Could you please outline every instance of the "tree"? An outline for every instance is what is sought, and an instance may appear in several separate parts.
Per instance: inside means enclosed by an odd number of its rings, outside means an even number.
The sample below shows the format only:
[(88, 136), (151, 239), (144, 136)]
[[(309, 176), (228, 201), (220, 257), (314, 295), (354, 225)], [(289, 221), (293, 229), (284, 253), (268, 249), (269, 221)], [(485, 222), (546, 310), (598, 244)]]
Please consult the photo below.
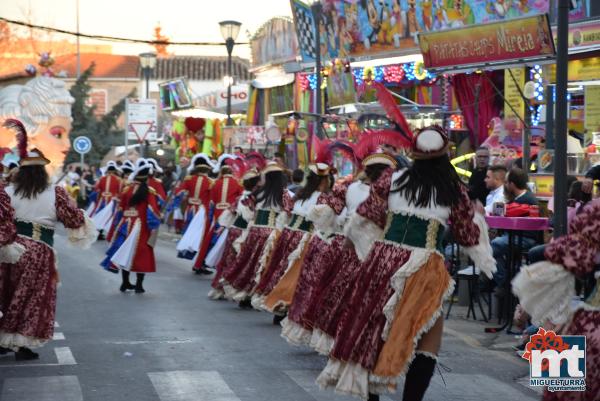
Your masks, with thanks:
[[(88, 106), (86, 103), (91, 87), (88, 81), (93, 73), (96, 64), (92, 63), (89, 68), (82, 72), (82, 73), (70, 90), (70, 94), (75, 100), (72, 106), (71, 112), (73, 120), (70, 136), (71, 140), (79, 136), (85, 136), (89, 137), (92, 143), (92, 149), (86, 156), (87, 163), (98, 164), (111, 149), (112, 146), (118, 145), (122, 144), (122, 139), (125, 132), (117, 127), (117, 121), (119, 117), (125, 110), (126, 97), (131, 97), (135, 95), (135, 90), (113, 106), (109, 112), (100, 118), (97, 118), (94, 114), (95, 106)], [(71, 163), (79, 161), (80, 155), (71, 148), (65, 159), (65, 166)]]

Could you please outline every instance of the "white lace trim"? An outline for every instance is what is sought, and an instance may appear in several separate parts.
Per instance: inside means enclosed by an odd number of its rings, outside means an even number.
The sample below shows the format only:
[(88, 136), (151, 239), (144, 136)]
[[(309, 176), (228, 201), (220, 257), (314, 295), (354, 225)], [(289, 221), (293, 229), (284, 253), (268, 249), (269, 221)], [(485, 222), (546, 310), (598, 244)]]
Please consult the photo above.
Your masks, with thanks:
[(329, 359), (326, 366), (315, 381), (322, 389), (333, 388), (336, 393), (361, 397), (361, 398), (367, 400), (369, 392), (369, 372), (359, 364), (345, 362), (334, 359)]
[(542, 325), (548, 319), (557, 324), (566, 323), (570, 318), (572, 312), (571, 307), (571, 300), (575, 294), (574, 285), (574, 276), (561, 265), (546, 261), (542, 261), (531, 265), (523, 267), (512, 282), (513, 293), (518, 297), (521, 305), (530, 314), (534, 324)]
[(386, 341), (392, 324), (393, 322), (396, 309), (402, 297), (406, 280), (420, 269), (426, 263), (433, 252), (429, 250), (416, 248), (416, 249), (412, 250), (409, 258), (403, 266), (396, 271), (390, 280), (390, 285), (394, 290), (394, 292), (383, 308), (383, 312), (386, 318), (386, 322), (382, 334), (382, 339)]
[(319, 329), (313, 329), (313, 330), (309, 345), (312, 348), (318, 353), (325, 356), (329, 355), (334, 346), (334, 338), (330, 336), (326, 333)]
[(0, 347), (8, 348), (16, 352), (19, 348), (23, 347), (32, 348), (37, 348), (41, 347), (47, 343), (50, 339), (43, 339), (32, 337), (26, 336), (16, 333), (11, 333), (0, 331)]
[(262, 273), (266, 266), (268, 259), (271, 254), (276, 242), (276, 240), (278, 237), (278, 231), (272, 229), (266, 241), (261, 254), (255, 274), (254, 282), (257, 286), (260, 281)]
[(219, 290), (215, 289), (211, 289), (207, 295), (209, 299), (216, 300), (220, 300), (225, 298), (225, 294), (224, 291)]
[(23, 245), (16, 242), (2, 246), (0, 246), (0, 263), (5, 263), (12, 264), (17, 263), (23, 254), (27, 250)]
[(288, 224), (290, 220), (290, 215), (286, 212), (280, 212), (277, 216), (276, 220), (275, 221), (275, 228), (280, 231), (282, 231)]
[(383, 230), (372, 221), (354, 212), (349, 218), (344, 229), (344, 234), (354, 243), (356, 252), (358, 257), (361, 262), (365, 261), (375, 241), (382, 239), (383, 235)]
[(264, 302), (267, 296), (255, 293), (252, 296), (251, 301), (251, 305), (257, 310), (267, 311)]
[(238, 290), (233, 287), (228, 283), (226, 281), (222, 281), (222, 284), (223, 288), (226, 298), (234, 301), (239, 302), (247, 298), (248, 296), (248, 292), (243, 290)]
[(496, 260), (494, 259), (488, 232), (488, 226), (483, 215), (476, 212), (473, 221), (479, 228), (479, 235), (478, 244), (470, 247), (462, 247), (469, 258), (473, 260), (475, 265), (491, 279), (492, 278), (492, 274), (496, 272)]
[(84, 218), (84, 223), (81, 227), (74, 229), (66, 229), (68, 235), (69, 243), (72, 245), (82, 249), (88, 249), (96, 240), (98, 235), (97, 230), (92, 220), (83, 212)]
[(331, 207), (325, 204), (315, 205), (309, 212), (306, 218), (311, 221), (316, 229), (325, 233), (328, 234), (334, 231), (336, 227), (336, 218), (337, 216), (334, 211)]
[(281, 336), (289, 343), (293, 345), (300, 346), (305, 346), (309, 345), (311, 338), (312, 333), (300, 325), (286, 317), (281, 323), (282, 329)]
[(249, 234), (249, 226), (248, 228), (243, 230), (241, 235), (233, 242), (232, 246), (236, 253), (238, 255), (240, 251), (242, 246)]

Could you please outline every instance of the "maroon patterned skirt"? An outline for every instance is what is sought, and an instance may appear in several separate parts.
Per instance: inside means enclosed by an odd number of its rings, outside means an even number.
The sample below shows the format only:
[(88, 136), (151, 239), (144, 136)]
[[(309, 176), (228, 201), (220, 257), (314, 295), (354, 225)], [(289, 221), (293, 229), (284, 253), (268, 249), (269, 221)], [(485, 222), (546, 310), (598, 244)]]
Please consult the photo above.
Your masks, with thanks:
[(268, 294), (277, 284), (285, 272), (288, 266), (288, 258), (298, 246), (305, 232), (297, 230), (292, 230), (288, 228), (284, 228), (274, 247), (267, 265), (261, 275), (261, 278), (254, 291), (255, 294), (264, 295)]
[(386, 318), (383, 311), (385, 305), (393, 294), (395, 290), (390, 286), (391, 278), (409, 259), (411, 252), (398, 246), (376, 241), (367, 259), (363, 264), (356, 275), (346, 301), (346, 307), (337, 327), (334, 346), (329, 357), (337, 360), (358, 363), (370, 371), (374, 367), (383, 344), (382, 333), (386, 323)]
[(242, 245), (240, 251), (231, 267), (226, 269), (223, 275), (224, 286), (228, 286), (237, 291), (240, 298), (250, 296), (252, 291), (256, 284), (255, 280), (256, 270), (259, 266), (259, 262), (266, 242), (273, 229), (272, 227), (258, 226), (251, 226), (249, 230), (248, 236)]
[(230, 267), (234, 265), (236, 259), (237, 253), (233, 246), (234, 242), (240, 237), (243, 231), (239, 227), (229, 226), (224, 252), (219, 262), (216, 267), (216, 273), (211, 284), (212, 288), (218, 291), (223, 291), (223, 287), (220, 281), (224, 274), (226, 270)]
[(312, 330), (315, 321), (320, 310), (320, 304), (323, 294), (335, 278), (337, 270), (342, 267), (340, 255), (343, 255), (343, 251), (345, 239), (344, 235), (336, 235), (328, 241), (323, 240), (320, 236), (315, 235), (309, 243), (305, 258), (303, 262), (299, 279), (294, 296), (293, 301), (288, 312), (288, 320), (292, 321), (307, 330)]
[(54, 326), (56, 303), (56, 291), (58, 278), (55, 263), (55, 255), (53, 249), (45, 244), (19, 235), (15, 242), (22, 244), (27, 249), (17, 264), (0, 264), (0, 309), (4, 315), (0, 320), (0, 346), (13, 349), (24, 347), (32, 348), (41, 346), (52, 338), (54, 330)]

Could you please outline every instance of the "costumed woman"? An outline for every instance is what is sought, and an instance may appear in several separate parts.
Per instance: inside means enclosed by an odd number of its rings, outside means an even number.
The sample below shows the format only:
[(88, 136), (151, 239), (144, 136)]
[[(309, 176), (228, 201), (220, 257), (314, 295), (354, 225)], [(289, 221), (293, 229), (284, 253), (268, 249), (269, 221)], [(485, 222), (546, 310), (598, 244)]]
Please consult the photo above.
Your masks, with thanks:
[(15, 222), (18, 235), (15, 241), (25, 248), (25, 252), (15, 264), (1, 264), (0, 269), (1, 310), (5, 314), (0, 320), (0, 346), (17, 351), (16, 359), (38, 359), (38, 354), (30, 350), (43, 345), (52, 338), (54, 329), (58, 275), (55, 252), (53, 248), (54, 230), (58, 222), (62, 223), (67, 230), (70, 243), (83, 248), (89, 247), (96, 240), (97, 232), (93, 224), (75, 204), (63, 188), (51, 184), (45, 166), (50, 163), (39, 150), (27, 151), (27, 134), (22, 123), (18, 120), (8, 119), (3, 126), (16, 130), (17, 136), (20, 165), (12, 183), (6, 187), (6, 192), (10, 198), (10, 203), (15, 212)]
[[(191, 260), (194, 258), (200, 248), (204, 234), (209, 227), (210, 189), (212, 185), (212, 180), (208, 177), (213, 167), (211, 160), (204, 154), (196, 154), (192, 159), (190, 166), (188, 168), (188, 174), (177, 188), (174, 195), (186, 204), (184, 214), (185, 222), (184, 233), (176, 248), (178, 252), (178, 257)], [(194, 268), (194, 272), (198, 274), (202, 273), (201, 270)]]
[(227, 154), (223, 154), (219, 158), (212, 172), (220, 174), (213, 183), (210, 190), (210, 202), (212, 205), (212, 215), (210, 227), (204, 234), (199, 251), (194, 262), (194, 269), (203, 272), (208, 271), (207, 267), (214, 267), (214, 263), (207, 263), (206, 257), (210, 247), (215, 242), (213, 240), (220, 228), (218, 221), (223, 212), (229, 209), (235, 201), (243, 193), (243, 188), (233, 174), (233, 169), (228, 165), (233, 162), (237, 157)]
[[(600, 397), (600, 266), (598, 258), (600, 250), (600, 198), (589, 202), (569, 223), (569, 234), (555, 239), (546, 246), (545, 253), (546, 260), (522, 268), (512, 282), (513, 291), (518, 298), (522, 308), (530, 314), (533, 323), (542, 327), (551, 327), (559, 335), (570, 335), (585, 336), (586, 357), (585, 376), (585, 391), (545, 391), (542, 400), (547, 401), (598, 401)], [(576, 283), (576, 279), (592, 285), (586, 285), (585, 299), (574, 304)], [(555, 345), (556, 341), (546, 335), (542, 342), (549, 345)]]
[(396, 391), (399, 376), (406, 375), (403, 397), (404, 401), (421, 401), (433, 374), (441, 341), (443, 324), (442, 311), (444, 299), (451, 294), (454, 284), (444, 264), (442, 242), (445, 226), (450, 225), (455, 239), (479, 268), (490, 277), (495, 268), (484, 217), (476, 214), (467, 193), (448, 157), (448, 139), (440, 127), (428, 127), (417, 133), (413, 140), (412, 155), (414, 165), (396, 172), (389, 168), (371, 187), (369, 196), (351, 217), (345, 228), (345, 232), (363, 263), (353, 283), (348, 305), (338, 327), (327, 365), (317, 379), (321, 387), (371, 400), (378, 400), (381, 393)]
[(300, 267), (313, 232), (313, 224), (308, 218), (309, 214), (316, 205), (326, 201), (334, 180), (333, 175), (334, 171), (327, 163), (317, 163), (309, 166), (309, 172), (304, 186), (300, 189), (295, 198), (290, 221), (283, 230), (270, 256), (270, 261), (263, 272), (252, 297), (252, 304), (257, 309), (263, 309), (275, 314), (273, 324), (279, 324), (287, 310)]
[(309, 345), (324, 356), (330, 353), (339, 320), (349, 302), (348, 298), (354, 278), (360, 269), (361, 263), (352, 247), (344, 246), (346, 239), (342, 232), (348, 215), (352, 215), (361, 203), (367, 199), (371, 183), (376, 181), (384, 170), (391, 168), (395, 170), (397, 166), (395, 159), (389, 155), (380, 153), (370, 155), (362, 160), (362, 169), (361, 178), (348, 186), (336, 185), (334, 192), (336, 198), (341, 197), (344, 208), (341, 213), (337, 210), (340, 206), (334, 202), (317, 206), (312, 212), (315, 227), (322, 236), (318, 235), (314, 237), (302, 267), (302, 271), (287, 318), (282, 323), (282, 336), (290, 343), (300, 345)]
[(227, 230), (225, 249), (219, 261), (216, 266), (216, 273), (211, 284), (212, 288), (208, 295), (210, 299), (223, 299), (225, 295), (221, 280), (227, 268), (233, 266), (241, 244), (244, 240), (243, 233), (247, 233), (248, 223), (248, 214), (244, 215), (244, 204), (252, 192), (255, 191), (260, 180), (260, 175), (258, 171), (252, 168), (242, 174), (242, 179), (243, 191), (241, 195), (235, 202), (235, 207), (224, 211), (218, 219), (218, 223)]
[[(141, 162), (131, 176), (132, 182), (120, 196), (120, 206), (122, 210), (122, 216), (118, 226), (115, 231), (115, 239), (107, 252), (107, 256), (101, 264), (106, 269), (121, 269), (122, 281), (119, 291), (135, 290), (135, 293), (144, 293), (143, 282), (146, 274), (156, 272), (154, 249), (160, 223), (160, 214), (158, 204), (158, 193), (147, 184), (148, 177), (153, 168), (148, 162)], [(130, 281), (130, 272), (136, 272), (136, 283), (134, 287)]]
[(268, 258), (278, 237), (280, 231), (285, 223), (292, 208), (292, 199), (286, 189), (286, 178), (282, 167), (271, 161), (263, 170), (264, 184), (252, 194), (241, 204), (246, 207), (242, 214), (247, 221), (253, 221), (248, 230), (248, 235), (241, 247), (233, 266), (227, 268), (223, 276), (223, 287), (227, 297), (240, 303), (241, 307), (251, 307), (250, 299), (254, 288), (260, 278), (262, 270), (268, 263)]
[[(117, 206), (109, 224), (109, 228), (106, 232), (106, 239), (109, 243), (113, 243), (115, 231), (121, 220), (122, 216), (122, 210), (120, 200), (121, 196), (130, 184), (129, 177), (134, 172), (136, 168), (134, 164), (130, 160), (126, 160), (120, 165), (121, 179), (121, 191), (115, 199)], [(112, 272), (119, 273), (116, 270)]]
[(123, 185), (122, 180), (119, 176), (121, 172), (119, 166), (113, 161), (109, 161), (104, 168), (104, 174), (96, 184), (94, 188), (95, 195), (91, 195), (96, 201), (95, 208), (91, 211), (90, 216), (100, 234), (98, 239), (103, 239), (105, 234), (110, 230), (112, 220), (117, 208), (117, 201)]

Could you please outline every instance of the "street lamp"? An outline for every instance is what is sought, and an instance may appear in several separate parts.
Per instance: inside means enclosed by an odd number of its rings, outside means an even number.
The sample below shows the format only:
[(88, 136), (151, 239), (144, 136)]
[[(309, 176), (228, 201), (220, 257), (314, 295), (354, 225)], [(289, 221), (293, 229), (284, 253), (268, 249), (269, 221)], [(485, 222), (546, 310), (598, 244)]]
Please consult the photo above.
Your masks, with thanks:
[(229, 126), (233, 125), (231, 117), (231, 88), (233, 79), (232, 78), (232, 51), (240, 30), (241, 24), (239, 21), (227, 20), (219, 22), (221, 33), (225, 43), (228, 55), (227, 66), (227, 125)]
[(157, 57), (155, 53), (147, 52), (149, 53), (141, 53), (139, 56), (140, 60), (140, 64), (142, 71), (146, 84), (146, 94), (145, 98), (148, 99), (149, 97), (149, 80), (153, 70), (156, 67)]
[(317, 121), (316, 128), (316, 133), (319, 138), (322, 138), (320, 115), (322, 111), (322, 106), (321, 87), (322, 83), (321, 78), (321, 53), (320, 49), (321, 45), (320, 30), (320, 23), (322, 16), (322, 6), (320, 0), (313, 0), (310, 6), (314, 21), (315, 51), (315, 70), (316, 78), (315, 101), (315, 108), (314, 113), (317, 115), (316, 120)]

